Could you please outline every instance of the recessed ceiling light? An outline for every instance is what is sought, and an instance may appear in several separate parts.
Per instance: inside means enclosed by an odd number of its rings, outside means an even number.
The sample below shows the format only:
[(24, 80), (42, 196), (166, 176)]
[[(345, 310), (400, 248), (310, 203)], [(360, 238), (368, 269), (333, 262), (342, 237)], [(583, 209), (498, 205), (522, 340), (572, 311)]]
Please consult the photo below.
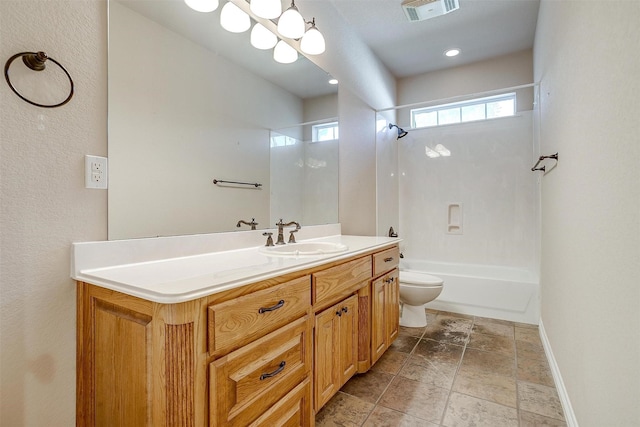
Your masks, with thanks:
[(328, 83), (334, 85), (338, 84), (338, 80), (334, 78), (332, 78), (328, 80)]
[(456, 56), (460, 53), (460, 49), (457, 49), (453, 48), (455, 49), (450, 49), (444, 52), (444, 55), (448, 57), (452, 57)]

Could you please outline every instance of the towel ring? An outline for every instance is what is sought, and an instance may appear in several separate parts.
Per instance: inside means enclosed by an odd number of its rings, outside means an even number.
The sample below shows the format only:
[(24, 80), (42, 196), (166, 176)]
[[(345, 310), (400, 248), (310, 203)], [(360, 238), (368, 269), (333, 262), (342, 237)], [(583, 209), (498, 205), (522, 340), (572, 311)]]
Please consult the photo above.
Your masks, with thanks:
[[(58, 62), (52, 58), (48, 57), (46, 53), (41, 51), (37, 52), (24, 52), (18, 53), (9, 58), (5, 64), (4, 70), (5, 78), (9, 86), (16, 95), (28, 103), (39, 107), (48, 108), (53, 108), (61, 106), (69, 102), (73, 95), (74, 91), (74, 84), (70, 75), (64, 67)], [(46, 105), (44, 104), (40, 104), (30, 100), (18, 92), (16, 88), (11, 83), (9, 75), (9, 68), (12, 62), (18, 57), (22, 57), (24, 64), (30, 69), (36, 71), (40, 71), (44, 70), (46, 66), (45, 62), (48, 60), (57, 65), (66, 75), (70, 83), (70, 92), (65, 100), (57, 104)]]

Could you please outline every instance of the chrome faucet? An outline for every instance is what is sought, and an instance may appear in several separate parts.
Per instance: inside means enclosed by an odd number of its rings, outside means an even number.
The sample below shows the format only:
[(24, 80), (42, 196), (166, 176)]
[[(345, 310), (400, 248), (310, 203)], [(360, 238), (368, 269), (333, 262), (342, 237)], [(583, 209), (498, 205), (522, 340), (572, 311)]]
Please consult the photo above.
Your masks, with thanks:
[(245, 224), (251, 226), (251, 230), (256, 230), (256, 226), (259, 224), (256, 222), (255, 223), (255, 218), (253, 218), (252, 217), (251, 222), (249, 222), (242, 220), (238, 221), (237, 225), (236, 225), (238, 228), (241, 227), (241, 224)]
[(289, 222), (284, 224), (282, 219), (280, 219), (280, 221), (275, 225), (278, 226), (278, 234), (276, 244), (279, 245), (285, 244), (283, 232), (283, 228), (289, 226), (295, 225), (296, 226), (295, 231), (299, 230), (301, 227), (299, 223), (294, 221)]

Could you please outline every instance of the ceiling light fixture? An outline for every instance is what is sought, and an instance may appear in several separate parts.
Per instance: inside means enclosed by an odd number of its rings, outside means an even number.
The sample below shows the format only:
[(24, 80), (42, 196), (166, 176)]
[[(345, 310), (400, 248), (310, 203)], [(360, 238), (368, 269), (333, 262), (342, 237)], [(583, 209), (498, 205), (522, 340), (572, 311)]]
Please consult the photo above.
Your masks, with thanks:
[(330, 78), (328, 81), (328, 83), (334, 85), (336, 85), (340, 82), (335, 78)]
[(194, 10), (200, 12), (211, 12), (217, 9), (219, 5), (219, 0), (184, 0), (187, 5)]
[(230, 32), (237, 33), (241, 33), (249, 29), (251, 25), (251, 21), (249, 15), (242, 10), (232, 2), (227, 2), (223, 7), (220, 14), (220, 23), (223, 28)]
[(294, 1), (292, 0), (291, 5), (288, 9), (284, 11), (278, 20), (277, 29), (281, 36), (293, 39), (299, 39), (305, 34), (305, 21), (295, 5)]
[(250, 5), (250, 10), (257, 16), (261, 18), (268, 19), (273, 19), (277, 18), (281, 15), (282, 11), (282, 7), (281, 0), (251, 0)]
[(274, 60), (280, 63), (287, 64), (295, 62), (298, 58), (298, 51), (296, 50), (283, 40), (280, 40), (276, 45), (274, 49), (274, 55), (273, 53)]
[(272, 48), (276, 45), (278, 41), (277, 36), (270, 31), (260, 23), (256, 23), (251, 31), (251, 35), (250, 39), (251, 45), (258, 49), (267, 50)]
[(320, 32), (316, 27), (315, 22), (315, 18), (306, 24), (311, 24), (311, 26), (304, 34), (301, 40), (300, 45), (301, 50), (306, 54), (315, 55), (322, 54), (325, 50), (325, 41), (323, 36)]
[(460, 49), (454, 48), (455, 49), (450, 49), (444, 52), (444, 55), (448, 57), (454, 57), (461, 53)]

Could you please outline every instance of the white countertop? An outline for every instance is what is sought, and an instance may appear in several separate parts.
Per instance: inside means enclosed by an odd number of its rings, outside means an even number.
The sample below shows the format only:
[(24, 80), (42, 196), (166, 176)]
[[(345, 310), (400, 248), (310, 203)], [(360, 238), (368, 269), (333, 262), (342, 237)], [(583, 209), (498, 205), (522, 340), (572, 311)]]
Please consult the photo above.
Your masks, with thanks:
[(348, 250), (340, 253), (294, 257), (273, 256), (262, 253), (259, 246), (176, 257), (150, 260), (142, 262), (126, 263), (95, 268), (85, 268), (72, 264), (72, 275), (74, 279), (159, 303), (179, 303), (203, 297), (240, 286), (321, 265), (328, 262), (344, 259), (401, 241), (400, 239), (376, 236), (362, 236), (334, 235), (315, 239), (299, 240), (299, 242), (329, 242), (347, 245)]

